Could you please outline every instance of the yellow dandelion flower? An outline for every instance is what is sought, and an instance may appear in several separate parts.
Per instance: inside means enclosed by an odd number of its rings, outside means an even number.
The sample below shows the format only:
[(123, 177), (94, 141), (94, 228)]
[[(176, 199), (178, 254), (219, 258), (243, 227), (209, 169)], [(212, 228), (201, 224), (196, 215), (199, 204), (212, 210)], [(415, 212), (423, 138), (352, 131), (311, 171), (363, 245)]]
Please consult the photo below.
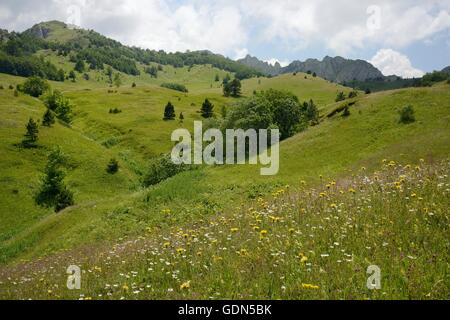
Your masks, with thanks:
[(229, 230), (233, 233), (237, 232), (238, 230), (239, 232), (239, 229), (235, 227), (233, 228), (232, 228)]
[(306, 289), (318, 289), (321, 288), (317, 285), (310, 284), (304, 283), (302, 283), (302, 287)]
[(268, 231), (264, 229), (260, 231), (260, 237), (263, 238), (267, 235)]
[(190, 281), (191, 280), (187, 281), (181, 284), (180, 286), (180, 290), (189, 289), (190, 287)]

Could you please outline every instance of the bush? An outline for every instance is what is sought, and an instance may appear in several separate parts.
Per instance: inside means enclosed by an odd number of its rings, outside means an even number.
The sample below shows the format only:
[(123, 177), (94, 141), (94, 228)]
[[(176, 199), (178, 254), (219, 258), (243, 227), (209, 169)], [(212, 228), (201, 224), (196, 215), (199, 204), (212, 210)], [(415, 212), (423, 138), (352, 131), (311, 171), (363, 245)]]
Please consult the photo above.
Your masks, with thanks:
[(178, 91), (187, 93), (188, 91), (188, 89), (183, 85), (175, 83), (162, 83), (161, 86), (162, 87)]
[(38, 97), (41, 95), (50, 88), (50, 87), (47, 82), (47, 81), (39, 77), (30, 77), (20, 86), (21, 90), (25, 93), (30, 95), (34, 97)]
[(298, 131), (300, 123), (306, 112), (300, 104), (296, 96), (288, 92), (269, 89), (269, 90), (259, 93), (238, 103), (227, 115), (224, 121), (224, 128), (238, 128), (246, 130), (251, 128), (256, 130), (261, 129), (279, 128), (281, 139), (285, 139), (291, 136)]
[(47, 108), (47, 109), (43, 116), (42, 125), (46, 126), (51, 127), (51, 125), (55, 123), (55, 118), (54, 114), (51, 110)]
[(342, 116), (345, 117), (351, 116), (350, 115), (350, 111), (348, 106), (344, 106), (346, 107), (344, 108)]
[(110, 114), (117, 114), (122, 112), (122, 110), (117, 108), (110, 108), (109, 111)]
[(400, 117), (400, 118), (399, 122), (402, 123), (406, 124), (411, 123), (415, 121), (414, 110), (412, 106), (410, 104), (399, 111)]
[(113, 158), (112, 158), (107, 165), (106, 171), (110, 174), (115, 174), (119, 169), (119, 164), (117, 160)]
[(174, 164), (171, 159), (170, 155), (165, 155), (152, 161), (148, 170), (143, 179), (143, 185), (146, 187), (157, 184), (175, 175), (188, 169), (189, 167), (184, 164)]
[(166, 106), (165, 107), (163, 120), (174, 120), (176, 115), (175, 116), (175, 111), (174, 106), (170, 103), (172, 102), (168, 102)]
[(345, 92), (339, 92), (337, 95), (336, 99), (334, 100), (337, 102), (342, 101), (346, 99), (346, 97), (344, 93)]
[(24, 136), (24, 138), (22, 142), (22, 145), (27, 148), (35, 147), (38, 139), (38, 132), (39, 132), (38, 128), (38, 124), (31, 118), (30, 117), (29, 121), (26, 126), (26, 132)]
[(69, 124), (72, 120), (72, 108), (69, 99), (65, 98), (60, 91), (54, 90), (53, 92), (49, 92), (44, 98), (44, 103), (46, 107), (55, 113), (57, 118)]

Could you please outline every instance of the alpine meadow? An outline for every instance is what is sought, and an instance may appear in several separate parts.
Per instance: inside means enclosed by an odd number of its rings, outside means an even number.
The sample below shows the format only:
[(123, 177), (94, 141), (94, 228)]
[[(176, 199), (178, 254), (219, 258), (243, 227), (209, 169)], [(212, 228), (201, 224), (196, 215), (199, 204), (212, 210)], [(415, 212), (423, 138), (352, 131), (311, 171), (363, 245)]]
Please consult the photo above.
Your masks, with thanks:
[[(210, 50), (155, 50), (124, 44), (98, 32), (55, 20), (37, 23), (19, 31), (0, 30), (0, 300), (32, 299), (117, 300), (122, 299), (205, 300), (336, 300), (450, 299), (450, 73), (448, 68), (412, 76), (383, 74), (371, 61), (326, 56), (323, 60), (309, 59), (288, 64), (270, 63), (248, 55), (233, 59)], [(223, 159), (226, 153), (244, 161), (232, 164), (227, 161), (176, 163), (170, 153), (180, 153), (171, 134), (180, 128), (194, 139), (196, 126), (201, 122), (204, 131), (215, 128), (218, 133), (242, 132), (245, 152), (237, 155), (232, 143), (214, 151), (216, 159)], [(252, 139), (244, 135), (254, 131), (260, 140), (253, 145), (260, 151), (266, 150), (278, 167), (269, 176), (260, 173), (274, 163), (252, 160)], [(68, 286), (69, 266), (79, 273), (79, 285)], [(200, 136), (200, 148), (208, 148), (208, 138)]]

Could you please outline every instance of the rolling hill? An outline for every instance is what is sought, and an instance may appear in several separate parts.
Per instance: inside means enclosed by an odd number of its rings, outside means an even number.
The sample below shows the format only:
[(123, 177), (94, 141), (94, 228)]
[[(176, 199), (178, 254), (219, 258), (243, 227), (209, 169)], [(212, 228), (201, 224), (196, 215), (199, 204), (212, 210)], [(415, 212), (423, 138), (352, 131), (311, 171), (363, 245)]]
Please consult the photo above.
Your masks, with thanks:
[[(268, 78), (261, 75), (242, 80), (242, 98), (223, 97), (222, 80), (229, 74), (234, 76), (243, 70), (233, 62), (209, 53), (200, 56), (187, 54), (154, 56), (155, 52), (145, 52), (124, 47), (91, 31), (70, 29), (64, 24), (49, 22), (34, 27), (25, 33), (49, 43), (69, 44), (88, 39), (80, 48), (74, 47), (65, 55), (50, 47), (40, 47), (33, 53), (69, 73), (77, 64), (70, 56), (89, 47), (89, 41), (101, 41), (100, 47), (116, 48), (122, 59), (132, 59), (138, 72), (133, 74), (113, 68), (122, 80), (118, 87), (112, 86), (104, 69), (92, 68), (77, 74), (76, 81), (49, 81), (52, 88), (60, 90), (72, 103), (74, 116), (71, 126), (59, 121), (51, 128), (39, 126), (38, 148), (26, 149), (19, 146), (29, 118), (41, 119), (46, 109), (42, 100), (22, 93), (14, 94), (14, 88), (25, 81), (23, 77), (0, 74), (0, 190), (0, 263), (0, 297), (5, 298), (205, 298), (410, 298), (443, 297), (448, 293), (446, 267), (448, 240), (448, 182), (450, 85), (441, 81), (429, 87), (392, 90), (366, 95), (361, 92), (355, 98), (334, 102), (338, 92), (349, 93), (351, 89), (302, 72), (290, 73)], [(183, 127), (192, 130), (194, 120), (201, 120), (200, 107), (206, 97), (212, 102), (217, 120), (222, 117), (221, 110), (233, 110), (235, 104), (268, 89), (287, 90), (303, 101), (315, 100), (320, 113), (320, 123), (280, 142), (280, 173), (272, 177), (259, 176), (259, 166), (202, 166), (183, 172), (150, 187), (143, 186), (142, 182), (151, 161), (170, 151), (173, 145), (169, 138), (174, 129)], [(37, 206), (33, 198), (40, 183), (48, 152), (57, 144), (67, 157), (65, 184), (74, 192), (75, 204), (59, 212)], [(385, 291), (371, 294), (361, 290), (368, 262), (381, 265), (390, 281)], [(89, 285), (81, 292), (70, 292), (64, 288), (67, 264), (75, 261), (88, 271)], [(183, 112), (184, 120), (162, 121), (164, 107), (169, 100), (173, 103), (177, 115)], [(406, 105), (413, 105), (416, 121), (409, 124), (399, 123), (399, 111)], [(121, 169), (113, 176), (105, 171), (110, 158), (117, 158)], [(160, 87), (165, 82), (184, 84), (188, 89), (187, 93)], [(156, 78), (146, 72), (146, 67), (163, 65)], [(29, 269), (33, 274), (28, 282), (22, 279)], [(348, 107), (349, 115), (342, 116), (343, 105)], [(111, 108), (121, 109), (119, 114), (108, 113)], [(178, 65), (169, 59), (181, 59), (183, 65)], [(341, 244), (347, 251), (336, 250)], [(428, 261), (435, 258), (432, 268)]]

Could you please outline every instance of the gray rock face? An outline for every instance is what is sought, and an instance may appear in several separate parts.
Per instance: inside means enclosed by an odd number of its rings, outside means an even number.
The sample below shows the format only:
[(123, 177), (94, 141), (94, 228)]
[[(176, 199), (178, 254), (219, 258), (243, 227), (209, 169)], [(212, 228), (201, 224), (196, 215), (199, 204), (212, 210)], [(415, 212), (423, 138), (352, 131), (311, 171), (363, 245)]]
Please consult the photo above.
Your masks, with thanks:
[(445, 67), (444, 70), (443, 68), (441, 72), (443, 72), (450, 75), (450, 66)]
[(247, 66), (252, 67), (266, 74), (274, 76), (280, 74), (282, 69), (281, 65), (277, 62), (273, 65), (270, 64), (266, 62), (259, 60), (258, 58), (247, 55), (245, 58), (237, 60), (237, 62), (241, 63)]
[(282, 70), (283, 73), (296, 72), (307, 72), (309, 71), (314, 72), (319, 76), (328, 80), (341, 83), (354, 80), (363, 81), (370, 79), (375, 79), (384, 78), (383, 74), (375, 67), (366, 61), (362, 60), (352, 60), (339, 57), (331, 57), (327, 56), (321, 61), (314, 59), (309, 59), (303, 62), (299, 61), (295, 61), (293, 62)]

